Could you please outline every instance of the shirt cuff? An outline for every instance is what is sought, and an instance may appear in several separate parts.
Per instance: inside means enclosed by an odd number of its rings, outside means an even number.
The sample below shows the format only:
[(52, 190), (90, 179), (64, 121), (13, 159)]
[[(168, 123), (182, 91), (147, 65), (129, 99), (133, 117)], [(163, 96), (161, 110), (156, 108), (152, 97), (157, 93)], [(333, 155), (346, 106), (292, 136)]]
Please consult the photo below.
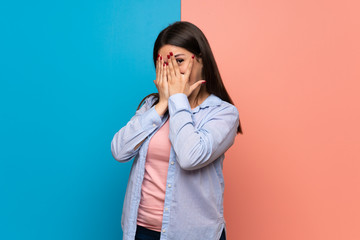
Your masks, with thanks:
[(160, 116), (156, 110), (155, 105), (147, 111), (142, 114), (140, 122), (142, 127), (145, 131), (153, 130), (160, 125), (161, 125), (162, 121)]
[(168, 100), (168, 106), (169, 114), (173, 116), (173, 115), (182, 110), (186, 110), (190, 112), (191, 114), (191, 107), (188, 100), (187, 96), (183, 93), (177, 93), (172, 95), (171, 95)]

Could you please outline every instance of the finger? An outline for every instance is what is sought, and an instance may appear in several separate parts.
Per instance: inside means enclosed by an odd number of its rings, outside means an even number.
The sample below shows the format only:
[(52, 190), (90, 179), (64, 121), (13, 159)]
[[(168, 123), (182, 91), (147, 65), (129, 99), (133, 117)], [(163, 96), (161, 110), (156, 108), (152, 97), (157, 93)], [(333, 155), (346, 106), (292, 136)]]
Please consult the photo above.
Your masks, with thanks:
[(160, 85), (162, 81), (162, 77), (164, 69), (164, 61), (161, 57), (160, 66), (159, 79), (159, 83)]
[(170, 55), (167, 55), (168, 61), (168, 65), (170, 74), (172, 79), (175, 79), (176, 75), (174, 69), (174, 67), (171, 60)]
[(168, 83), (172, 81), (172, 78), (171, 77), (169, 65), (167, 65), (166, 68), (166, 74)]
[(161, 57), (159, 53), (156, 63), (156, 80), (158, 81), (160, 73), (160, 71)]
[(156, 61), (156, 79), (154, 80), (153, 81), (157, 88), (158, 88), (158, 83), (160, 71), (160, 55), (159, 53)]
[(176, 57), (174, 57), (172, 52), (170, 52), (170, 54), (171, 58), (170, 58), (174, 68), (175, 74), (178, 78), (180, 75), (180, 70), (175, 58)]
[(194, 61), (194, 54), (190, 60), (190, 61), (189, 65), (188, 65), (184, 75), (186, 80), (187, 79), (188, 79), (191, 73)]
[(167, 74), (167, 64), (165, 64), (163, 68), (163, 72), (162, 77), (163, 84), (166, 84), (167, 80), (166, 76)]
[(191, 94), (194, 90), (200, 86), (202, 86), (200, 85), (206, 82), (205, 80), (200, 80), (194, 83), (194, 84), (190, 86), (190, 93), (188, 94)]

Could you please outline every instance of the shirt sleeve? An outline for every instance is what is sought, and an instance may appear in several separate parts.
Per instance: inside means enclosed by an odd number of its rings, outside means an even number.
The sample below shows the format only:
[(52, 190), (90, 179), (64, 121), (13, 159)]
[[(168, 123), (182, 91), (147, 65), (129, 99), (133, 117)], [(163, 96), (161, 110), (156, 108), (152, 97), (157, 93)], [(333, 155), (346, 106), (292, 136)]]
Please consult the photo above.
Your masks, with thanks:
[(114, 136), (111, 143), (111, 151), (113, 156), (117, 161), (122, 162), (126, 162), (130, 160), (139, 152), (140, 146), (134, 149), (138, 144), (152, 133), (161, 123), (161, 118), (155, 109), (155, 105), (151, 107), (151, 102), (149, 98), (147, 98), (141, 108), (137, 110), (135, 114), (126, 125), (121, 128)]
[(168, 103), (170, 118), (170, 128), (169, 137), (175, 152), (180, 167), (186, 170), (194, 170), (206, 166), (215, 160), (228, 150), (234, 142), (236, 136), (239, 123), (239, 113), (235, 106), (230, 104), (223, 104), (219, 106), (211, 116), (204, 116), (207, 118), (204, 124), (200, 126), (201, 127), (196, 129), (193, 121), (191, 108), (186, 95), (182, 93), (177, 93), (169, 97)]

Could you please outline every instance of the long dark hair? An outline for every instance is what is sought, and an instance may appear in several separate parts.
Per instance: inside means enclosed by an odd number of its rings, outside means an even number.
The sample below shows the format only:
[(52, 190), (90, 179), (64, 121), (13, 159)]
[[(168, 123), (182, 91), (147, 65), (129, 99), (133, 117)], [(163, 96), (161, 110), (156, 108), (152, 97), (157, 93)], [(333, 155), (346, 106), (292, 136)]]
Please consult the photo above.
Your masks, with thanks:
[[(155, 41), (153, 52), (153, 58), (155, 68), (156, 66), (156, 61), (158, 54), (160, 48), (165, 45), (172, 45), (183, 48), (192, 53), (197, 57), (201, 58), (203, 63), (202, 74), (202, 79), (206, 79), (206, 84), (202, 84), (202, 87), (206, 87), (207, 92), (216, 96), (225, 101), (234, 105), (234, 104), (223, 83), (214, 57), (209, 44), (205, 36), (201, 30), (192, 23), (184, 21), (177, 21), (162, 30)], [(146, 96), (140, 103), (137, 109), (139, 109), (142, 104), (147, 97), (154, 95), (158, 99), (154, 102), (153, 106), (159, 102), (159, 93), (153, 93)], [(243, 134), (239, 118), (239, 124), (237, 132)]]

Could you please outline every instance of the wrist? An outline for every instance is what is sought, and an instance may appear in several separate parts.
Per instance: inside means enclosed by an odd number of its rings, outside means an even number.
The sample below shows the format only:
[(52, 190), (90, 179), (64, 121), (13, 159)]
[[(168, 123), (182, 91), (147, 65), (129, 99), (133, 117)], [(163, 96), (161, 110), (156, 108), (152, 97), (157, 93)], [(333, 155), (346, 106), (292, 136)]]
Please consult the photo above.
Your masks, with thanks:
[(167, 110), (168, 106), (168, 103), (166, 102), (160, 102), (155, 105), (155, 109), (160, 116), (163, 116)]
[(175, 90), (169, 91), (169, 96), (171, 96), (175, 94), (180, 93), (180, 91), (173, 89)]

